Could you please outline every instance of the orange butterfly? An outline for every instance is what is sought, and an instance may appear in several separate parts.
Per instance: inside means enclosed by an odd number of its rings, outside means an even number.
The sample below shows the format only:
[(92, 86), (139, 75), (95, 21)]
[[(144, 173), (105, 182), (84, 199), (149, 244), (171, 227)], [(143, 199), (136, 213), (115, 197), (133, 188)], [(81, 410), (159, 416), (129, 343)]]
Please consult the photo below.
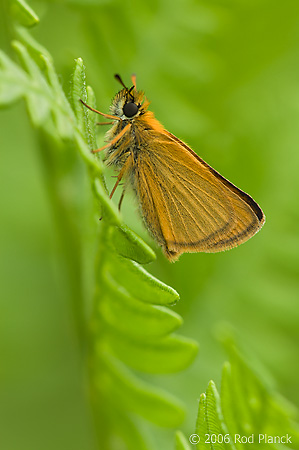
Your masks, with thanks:
[[(106, 124), (114, 124), (106, 135), (108, 143), (103, 147), (93, 151), (94, 153), (108, 148), (106, 163), (117, 167), (119, 171), (117, 181), (111, 193), (110, 198), (123, 177), (130, 182), (137, 195), (145, 224), (170, 261), (175, 261), (183, 252), (218, 252), (235, 247), (251, 238), (264, 225), (265, 217), (260, 207), (250, 196), (232, 184), (204, 161), (187, 145), (165, 129), (155, 118), (152, 112), (148, 111), (149, 103), (143, 92), (136, 89), (136, 76), (132, 76), (133, 87), (127, 88), (118, 74), (114, 77), (124, 86), (116, 95), (110, 108), (111, 114), (104, 114), (92, 108), (80, 100), (87, 108), (113, 121)], [(119, 202), (119, 209), (123, 198), (124, 191)]]

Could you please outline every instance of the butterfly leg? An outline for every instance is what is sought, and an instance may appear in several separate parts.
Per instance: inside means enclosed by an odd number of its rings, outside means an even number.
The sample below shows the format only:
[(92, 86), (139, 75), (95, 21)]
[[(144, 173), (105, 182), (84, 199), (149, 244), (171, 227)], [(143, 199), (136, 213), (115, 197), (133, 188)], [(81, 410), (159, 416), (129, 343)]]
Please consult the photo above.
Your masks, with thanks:
[[(128, 161), (130, 157), (129, 155), (128, 159), (123, 167), (119, 173), (117, 177), (117, 180), (113, 188), (109, 197), (111, 199), (116, 189), (120, 182), (126, 171), (127, 169), (128, 171), (130, 160), (128, 164)], [(122, 202), (124, 197), (125, 192), (125, 188), (124, 188), (120, 198), (118, 206), (118, 210), (120, 211)], [(103, 220), (101, 216), (99, 220)]]
[(121, 210), (121, 206), (124, 198), (125, 192), (125, 188), (124, 188), (119, 201), (118, 208), (119, 212)]
[[(117, 177), (117, 180), (113, 188), (109, 197), (111, 199), (116, 189), (125, 173), (129, 170), (132, 164), (132, 157), (131, 152), (119, 173)], [(120, 205), (122, 201), (122, 197), (120, 200)], [(122, 196), (123, 198), (123, 195)]]
[(92, 150), (92, 153), (96, 153), (101, 151), (112, 145), (114, 145), (126, 132), (130, 129), (131, 125), (129, 122), (121, 131), (122, 132), (118, 133), (116, 137), (112, 139), (109, 143), (98, 149), (94, 150)]

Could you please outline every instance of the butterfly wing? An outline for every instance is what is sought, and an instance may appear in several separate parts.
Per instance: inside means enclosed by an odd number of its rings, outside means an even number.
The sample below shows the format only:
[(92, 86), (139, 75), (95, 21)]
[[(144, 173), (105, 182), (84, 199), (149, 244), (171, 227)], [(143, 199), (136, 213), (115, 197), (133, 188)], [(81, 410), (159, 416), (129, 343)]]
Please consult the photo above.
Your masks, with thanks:
[(183, 252), (217, 252), (232, 248), (244, 242), (254, 235), (262, 226), (265, 220), (262, 210), (250, 196), (239, 189), (223, 177), (200, 158), (185, 144), (173, 135), (164, 130), (164, 132), (148, 131), (146, 139), (140, 137), (139, 151), (135, 155), (134, 171), (131, 178), (139, 199), (143, 216), (148, 228), (163, 249), (169, 260), (176, 260)]

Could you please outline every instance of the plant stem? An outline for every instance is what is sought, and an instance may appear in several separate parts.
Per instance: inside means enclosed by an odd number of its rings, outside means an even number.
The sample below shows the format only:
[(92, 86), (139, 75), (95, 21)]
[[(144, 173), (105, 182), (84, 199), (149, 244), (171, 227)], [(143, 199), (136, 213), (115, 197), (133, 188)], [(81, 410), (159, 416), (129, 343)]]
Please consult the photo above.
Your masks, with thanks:
[(103, 333), (99, 319), (99, 307), (102, 297), (101, 293), (102, 289), (98, 280), (103, 279), (102, 273), (104, 269), (107, 252), (107, 247), (104, 245), (109, 226), (103, 221), (99, 231), (97, 252), (95, 260), (95, 289), (89, 327), (88, 364), (89, 397), (91, 410), (93, 417), (98, 446), (98, 450), (109, 449), (108, 434), (109, 423), (107, 419), (107, 412), (105, 406), (105, 399), (101, 388), (103, 383), (101, 379), (102, 371), (100, 359), (97, 353), (97, 345), (100, 341)]

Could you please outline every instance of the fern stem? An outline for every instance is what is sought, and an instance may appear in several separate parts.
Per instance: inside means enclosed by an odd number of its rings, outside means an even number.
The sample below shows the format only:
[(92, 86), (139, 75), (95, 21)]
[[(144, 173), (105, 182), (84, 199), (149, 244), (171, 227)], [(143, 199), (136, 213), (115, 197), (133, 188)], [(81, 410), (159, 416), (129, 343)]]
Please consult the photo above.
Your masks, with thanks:
[(49, 134), (42, 131), (39, 134), (40, 146), (41, 152), (40, 152), (48, 194), (50, 198), (60, 240), (60, 244), (64, 254), (65, 268), (68, 279), (69, 296), (70, 298), (77, 341), (83, 355), (86, 344), (86, 328), (84, 308), (84, 302), (82, 282), (81, 257), (80, 236), (73, 217), (72, 205), (68, 204), (61, 189), (66, 173), (57, 169), (61, 166), (61, 161), (58, 161), (63, 153), (61, 141), (57, 141)]

